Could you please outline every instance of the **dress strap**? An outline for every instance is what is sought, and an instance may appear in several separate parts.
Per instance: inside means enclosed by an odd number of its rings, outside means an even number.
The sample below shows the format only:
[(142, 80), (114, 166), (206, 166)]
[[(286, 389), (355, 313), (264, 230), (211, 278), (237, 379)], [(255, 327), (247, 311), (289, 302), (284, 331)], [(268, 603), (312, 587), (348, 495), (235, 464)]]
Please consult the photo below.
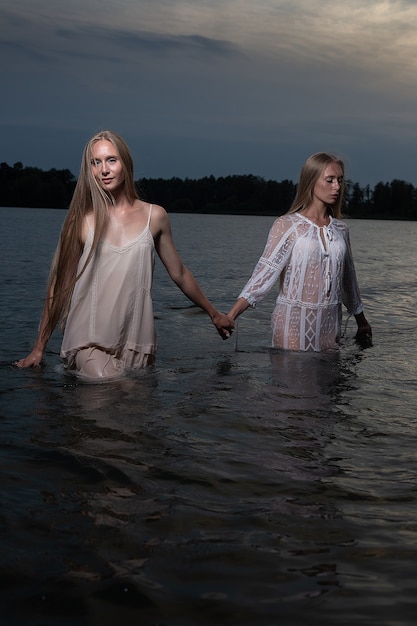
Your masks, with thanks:
[(147, 226), (149, 229), (151, 219), (152, 209), (153, 205), (151, 203), (150, 205), (148, 219)]

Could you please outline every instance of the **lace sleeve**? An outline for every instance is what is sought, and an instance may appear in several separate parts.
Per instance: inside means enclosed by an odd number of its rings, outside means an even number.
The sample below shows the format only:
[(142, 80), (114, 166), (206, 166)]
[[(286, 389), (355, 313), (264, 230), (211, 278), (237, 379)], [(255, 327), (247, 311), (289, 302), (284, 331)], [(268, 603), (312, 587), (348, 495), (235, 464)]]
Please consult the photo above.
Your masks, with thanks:
[(254, 268), (252, 275), (240, 294), (239, 297), (246, 299), (249, 303), (253, 307), (267, 295), (276, 282), (287, 263), (290, 256), (294, 241), (294, 237), (290, 237), (294, 229), (289, 221), (287, 216), (282, 216), (275, 221), (270, 230), (265, 248), (262, 255)]
[(363, 311), (363, 305), (361, 299), (353, 258), (350, 242), (349, 232), (347, 228), (344, 234), (346, 245), (346, 253), (343, 277), (343, 288), (342, 301), (350, 314), (357, 315)]

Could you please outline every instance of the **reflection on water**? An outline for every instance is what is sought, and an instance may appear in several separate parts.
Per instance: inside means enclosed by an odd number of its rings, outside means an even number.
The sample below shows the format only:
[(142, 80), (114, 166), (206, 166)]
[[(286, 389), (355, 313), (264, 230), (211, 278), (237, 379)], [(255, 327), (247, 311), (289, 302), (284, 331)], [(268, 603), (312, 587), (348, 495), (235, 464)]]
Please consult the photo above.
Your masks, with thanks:
[(320, 410), (332, 410), (334, 400), (333, 395), (340, 380), (340, 354), (336, 352), (327, 354), (315, 353), (302, 354), (275, 350), (270, 351), (272, 383), (276, 393), (280, 393), (283, 400), (282, 410), (291, 409), (284, 400), (296, 400), (298, 410), (308, 413)]
[[(19, 534), (25, 543), (35, 538), (45, 566), (35, 582), (23, 576), (28, 564), (27, 556), (15, 559), (16, 601), (23, 597), (31, 610), (54, 615), (58, 600), (76, 616), (101, 614), (105, 604), (107, 624), (120, 615), (139, 610), (143, 619), (168, 618), (191, 624), (203, 615), (208, 619), (222, 619), (227, 623), (253, 623), (256, 614), (261, 621), (273, 614), (283, 597), (290, 603), (321, 594), (338, 586), (336, 565), (320, 558), (329, 551), (322, 519), (338, 520), (337, 506), (322, 495), (321, 479), (335, 471), (324, 453), (336, 416), (331, 397), (336, 391), (340, 372), (338, 356), (292, 355), (267, 350), (259, 354), (255, 371), (248, 353), (227, 356), (202, 372), (191, 360), (176, 370), (154, 369), (135, 379), (118, 380), (106, 385), (74, 385), (69, 378), (62, 387), (47, 385), (40, 375), (33, 381), (37, 396), (29, 438), (30, 445), (18, 464), (27, 490), (27, 476), (35, 476), (32, 495), (24, 499), (30, 511), (21, 508), (22, 529)], [(351, 541), (340, 530), (338, 540)], [(184, 594), (190, 595), (184, 616)], [(19, 614), (17, 602), (10, 605)]]
[[(374, 333), (374, 348), (363, 350), (353, 342), (354, 328), (348, 324), (340, 354), (293, 354), (268, 349), (271, 299), (239, 319), (239, 337), (223, 344), (203, 315), (185, 303), (162, 274), (158, 278), (154, 296), (160, 347), (156, 366), (137, 376), (104, 384), (80, 384), (64, 374), (59, 364), (59, 335), (52, 340), (42, 369), (23, 371), (12, 368), (10, 363), (27, 350), (33, 335), (33, 317), (41, 305), (34, 292), (43, 282), (38, 276), (48, 257), (49, 234), (40, 256), (42, 267), (28, 261), (29, 249), (15, 241), (14, 292), (10, 291), (10, 276), (0, 267), (1, 323), (5, 331), (0, 368), (1, 477), (1, 623), (10, 626), (74, 626), (235, 624), (240, 626), (390, 624), (415, 624), (414, 588), (417, 533), (415, 514), (416, 437), (415, 433), (416, 367), (412, 337), (415, 332), (413, 279), (404, 269), (404, 253), (382, 277), (381, 265), (390, 253), (385, 248), (393, 238), (393, 225), (367, 224), (384, 248), (369, 249), (370, 234), (363, 223), (351, 229), (354, 248), (359, 250), (358, 268)], [(199, 250), (196, 275), (226, 310), (254, 263), (269, 226), (266, 219), (224, 217), (219, 230), (214, 216), (175, 216), (185, 237), (175, 237), (186, 256), (194, 219), (201, 219), (208, 250)], [(398, 227), (404, 250), (415, 244), (410, 228)], [(26, 312), (16, 295), (33, 288)], [(243, 245), (248, 252), (239, 267), (235, 261)], [(396, 286), (398, 297), (393, 311), (390, 289)], [(59, 216), (49, 219), (54, 228)]]

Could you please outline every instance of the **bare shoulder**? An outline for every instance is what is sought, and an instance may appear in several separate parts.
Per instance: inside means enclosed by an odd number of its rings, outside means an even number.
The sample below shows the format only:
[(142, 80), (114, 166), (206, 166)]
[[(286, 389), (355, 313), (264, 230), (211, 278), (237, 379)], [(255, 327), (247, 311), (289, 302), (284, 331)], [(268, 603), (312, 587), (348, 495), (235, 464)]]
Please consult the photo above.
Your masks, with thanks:
[(166, 210), (161, 206), (156, 204), (152, 204), (151, 222), (152, 230), (155, 235), (170, 230), (170, 222), (168, 214)]
[(164, 219), (168, 218), (168, 215), (165, 209), (161, 206), (156, 204), (151, 204), (152, 210), (152, 219)]

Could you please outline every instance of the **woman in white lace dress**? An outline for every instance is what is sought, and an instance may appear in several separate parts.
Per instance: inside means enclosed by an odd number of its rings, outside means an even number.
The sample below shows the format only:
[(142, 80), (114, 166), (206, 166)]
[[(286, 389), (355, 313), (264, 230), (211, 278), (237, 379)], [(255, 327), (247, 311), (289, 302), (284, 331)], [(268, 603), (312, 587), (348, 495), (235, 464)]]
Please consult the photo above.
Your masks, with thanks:
[(84, 150), (80, 174), (62, 231), (50, 273), (47, 297), (35, 344), (29, 355), (15, 363), (19, 367), (38, 366), (41, 362), (48, 340), (58, 322), (62, 320), (64, 331), (61, 355), (67, 368), (87, 380), (103, 380), (121, 376), (127, 369), (138, 369), (151, 364), (155, 361), (156, 345), (151, 294), (155, 251), (159, 255), (171, 278), (189, 299), (207, 313), (223, 339), (229, 338), (234, 323), (214, 307), (201, 290), (194, 277), (181, 260), (174, 244), (168, 215), (162, 207), (142, 201), (137, 194), (133, 177), (133, 161), (127, 145), (119, 135), (110, 131), (103, 131), (91, 138)]
[(249, 280), (228, 315), (234, 320), (250, 306), (255, 307), (279, 280), (279, 291), (271, 321), (273, 347), (287, 350), (310, 351), (334, 350), (338, 348), (341, 334), (342, 302), (355, 318), (358, 326), (356, 337), (360, 343), (371, 342), (371, 328), (364, 315), (351, 250), (347, 225), (340, 219), (344, 188), (344, 164), (338, 157), (325, 153), (318, 153), (311, 156), (305, 163), (302, 169), (295, 199), (287, 214), (277, 218), (271, 228), (265, 248)]

